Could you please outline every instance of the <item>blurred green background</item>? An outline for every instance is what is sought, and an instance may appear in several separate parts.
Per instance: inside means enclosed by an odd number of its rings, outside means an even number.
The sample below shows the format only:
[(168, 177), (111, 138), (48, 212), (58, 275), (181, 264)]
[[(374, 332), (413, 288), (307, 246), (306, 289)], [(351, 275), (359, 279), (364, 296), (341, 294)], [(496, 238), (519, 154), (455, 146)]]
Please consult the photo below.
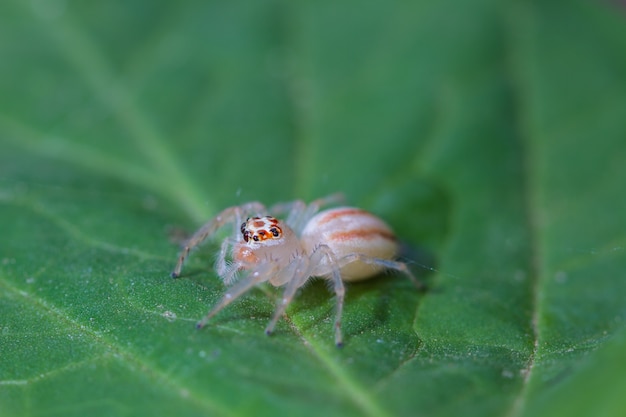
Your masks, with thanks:
[[(626, 197), (626, 9), (617, 2), (556, 1), (271, 1), (134, 1), (6, 0), (0, 6), (0, 416), (390, 416), (617, 416), (626, 414)], [(224, 207), (257, 199), (269, 205), (297, 198), (309, 200), (341, 190), (350, 203), (373, 211), (389, 222), (405, 244), (414, 269), (429, 285), (429, 291), (417, 294), (403, 277), (388, 275), (348, 287), (343, 326), (346, 346), (336, 350), (332, 339), (333, 299), (322, 281), (305, 286), (270, 339), (262, 333), (279, 294), (269, 286), (256, 289), (223, 312), (202, 332), (193, 326), (224, 290), (211, 268), (217, 244), (208, 244), (193, 255), (181, 280), (169, 279), (181, 238)]]

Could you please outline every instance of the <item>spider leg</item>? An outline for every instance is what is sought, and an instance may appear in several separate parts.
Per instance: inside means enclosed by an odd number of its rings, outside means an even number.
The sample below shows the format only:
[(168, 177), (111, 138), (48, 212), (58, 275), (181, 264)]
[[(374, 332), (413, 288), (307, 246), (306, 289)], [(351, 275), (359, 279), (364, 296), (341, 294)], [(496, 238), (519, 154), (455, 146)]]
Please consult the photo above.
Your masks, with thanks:
[(297, 290), (313, 275), (315, 270), (326, 257), (331, 269), (330, 273), (333, 281), (334, 290), (337, 297), (337, 305), (336, 316), (334, 325), (335, 333), (335, 342), (338, 347), (343, 346), (343, 341), (341, 331), (341, 319), (343, 307), (345, 291), (343, 283), (336, 260), (332, 251), (327, 245), (320, 245), (308, 259), (296, 261), (292, 262), (283, 272), (292, 274), (291, 279), (288, 280), (285, 290), (277, 306), (273, 316), (265, 331), (268, 336), (272, 333), (276, 324), (292, 300)]
[(291, 263), (283, 272), (288, 273), (292, 276), (288, 280), (284, 291), (271, 320), (266, 327), (265, 332), (268, 335), (272, 334), (276, 324), (292, 300), (298, 288), (302, 286), (308, 277), (307, 273), (309, 268), (303, 268), (302, 261), (298, 260)]
[(184, 261), (191, 249), (197, 246), (221, 227), (230, 222), (239, 221), (245, 213), (265, 211), (265, 207), (260, 203), (256, 202), (252, 202), (239, 206), (229, 207), (221, 212), (215, 217), (206, 223), (199, 229), (194, 234), (187, 242), (184, 248), (179, 255), (178, 262), (174, 270), (170, 275), (174, 278), (179, 277), (181, 272)]
[(297, 200), (290, 202), (276, 204), (270, 208), (270, 212), (276, 215), (287, 213), (289, 214), (285, 222), (296, 231), (299, 233), (304, 227), (308, 221), (314, 214), (318, 212), (321, 207), (332, 204), (345, 202), (345, 196), (341, 193), (336, 193), (313, 201), (307, 205), (303, 200)]
[(335, 193), (315, 200), (311, 202), (301, 214), (298, 220), (297, 228), (298, 232), (302, 231), (308, 222), (320, 209), (322, 207), (329, 205), (336, 204), (345, 203), (345, 195), (342, 193)]
[(426, 289), (424, 283), (417, 279), (413, 273), (411, 272), (406, 263), (397, 261), (377, 258), (362, 254), (354, 253), (342, 257), (338, 262), (342, 267), (352, 262), (359, 261), (365, 263), (382, 267), (388, 269), (395, 270), (402, 273), (407, 276), (418, 290)]
[(221, 248), (216, 261), (215, 267), (217, 274), (221, 277), (223, 282), (227, 285), (231, 285), (237, 271), (241, 269), (241, 265), (235, 262), (228, 262), (226, 258), (230, 248), (236, 243), (233, 239), (227, 237), (222, 243)]
[(287, 212), (287, 217), (285, 223), (289, 226), (293, 228), (298, 222), (302, 212), (306, 209), (306, 203), (301, 200), (296, 200), (291, 202), (278, 203), (270, 207), (269, 212), (274, 215), (279, 216), (283, 215)]
[(327, 205), (336, 204), (345, 204), (346, 198), (344, 194), (340, 192), (337, 192), (321, 198), (317, 199), (308, 204), (309, 209), (313, 211), (313, 213), (318, 211), (322, 207)]
[(268, 262), (263, 264), (258, 268), (253, 270), (246, 276), (240, 280), (226, 291), (221, 300), (204, 316), (202, 320), (198, 322), (196, 327), (199, 329), (205, 326), (210, 319), (236, 299), (245, 293), (257, 284), (268, 280), (273, 275), (276, 265)]
[(328, 259), (328, 264), (331, 268), (330, 275), (333, 284), (333, 288), (337, 298), (336, 303), (336, 307), (334, 327), (335, 335), (335, 343), (337, 347), (343, 347), (343, 341), (341, 329), (341, 321), (343, 309), (345, 293), (345, 288), (341, 276), (338, 262), (332, 250), (326, 245), (319, 245), (311, 256), (311, 263), (312, 269), (318, 267), (324, 257)]

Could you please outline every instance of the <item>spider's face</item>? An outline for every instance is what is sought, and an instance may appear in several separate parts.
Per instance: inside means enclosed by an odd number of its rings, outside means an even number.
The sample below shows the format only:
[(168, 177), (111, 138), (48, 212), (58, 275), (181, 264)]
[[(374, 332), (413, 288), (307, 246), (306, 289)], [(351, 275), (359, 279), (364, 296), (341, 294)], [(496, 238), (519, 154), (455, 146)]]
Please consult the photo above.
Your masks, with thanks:
[(261, 243), (265, 241), (273, 239), (275, 240), (279, 239), (284, 235), (277, 219), (271, 216), (265, 216), (263, 217), (252, 217), (243, 222), (240, 229), (245, 242), (256, 242)]

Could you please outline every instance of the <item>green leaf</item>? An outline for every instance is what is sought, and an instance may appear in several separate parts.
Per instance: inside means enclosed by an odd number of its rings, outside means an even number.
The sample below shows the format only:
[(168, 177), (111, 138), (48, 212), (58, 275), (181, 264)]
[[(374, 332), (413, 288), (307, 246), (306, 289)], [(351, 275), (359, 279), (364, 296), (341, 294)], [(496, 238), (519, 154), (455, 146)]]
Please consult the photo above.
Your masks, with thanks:
[[(626, 70), (624, 9), (581, 1), (550, 1), (281, 2), (266, 0), (218, 2), (6, 0), (0, 8), (0, 416), (143, 416), (147, 415), (214, 416), (492, 416), (617, 415), (624, 411), (626, 306), (626, 170)], [(193, 253), (180, 280), (170, 279), (181, 239), (223, 208), (257, 199), (266, 203), (313, 198), (343, 191), (351, 204), (371, 210), (392, 224), (429, 291), (419, 294), (403, 276), (387, 275), (348, 286), (343, 322), (346, 346), (338, 350), (333, 343), (334, 298), (320, 280), (304, 287), (270, 338), (263, 333), (280, 291), (263, 285), (224, 310), (201, 332), (193, 327), (225, 290), (212, 268), (219, 239)]]

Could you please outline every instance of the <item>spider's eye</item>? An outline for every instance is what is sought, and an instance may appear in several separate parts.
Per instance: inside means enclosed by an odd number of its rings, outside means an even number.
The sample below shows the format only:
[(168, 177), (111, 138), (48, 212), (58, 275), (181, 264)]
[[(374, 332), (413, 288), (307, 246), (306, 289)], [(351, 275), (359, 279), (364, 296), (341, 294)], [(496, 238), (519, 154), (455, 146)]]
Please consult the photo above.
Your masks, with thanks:
[(244, 221), (241, 225), (240, 229), (242, 234), (246, 233), (245, 232), (246, 221), (245, 223)]
[(249, 238), (249, 232), (245, 230), (242, 230), (243, 238), (245, 242), (248, 242)]
[(254, 235), (253, 238), (253, 240), (257, 242), (259, 241), (259, 237), (256, 235)]
[(277, 228), (271, 228), (270, 231), (274, 237), (278, 237), (280, 234), (280, 233)]

